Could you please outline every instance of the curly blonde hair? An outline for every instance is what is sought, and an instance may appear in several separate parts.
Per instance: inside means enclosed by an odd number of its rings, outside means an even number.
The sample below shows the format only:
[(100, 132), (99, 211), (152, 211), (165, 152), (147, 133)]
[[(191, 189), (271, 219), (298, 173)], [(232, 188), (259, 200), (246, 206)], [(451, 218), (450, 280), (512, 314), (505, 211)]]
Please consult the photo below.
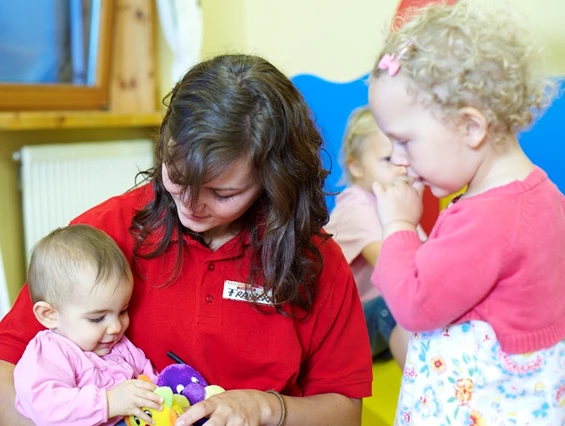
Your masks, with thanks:
[(342, 182), (346, 184), (353, 183), (354, 180), (349, 171), (347, 164), (350, 160), (357, 160), (361, 158), (365, 150), (367, 137), (376, 132), (378, 129), (376, 122), (368, 106), (362, 106), (352, 111), (348, 119), (345, 132), (343, 139), (340, 156), (340, 161), (343, 172)]
[[(393, 28), (372, 72), (372, 78), (377, 79), (384, 71), (378, 68), (378, 63), (384, 54), (394, 54), (399, 60), (402, 72), (411, 78), (419, 89), (430, 96), (425, 100), (441, 108), (447, 117), (464, 107), (474, 107), (481, 111), (489, 124), (489, 132), (496, 141), (498, 135), (515, 133), (523, 129), (533, 121), (536, 111), (540, 111), (550, 103), (553, 92), (554, 84), (540, 72), (543, 62), (543, 50), (530, 45), (532, 37), (522, 23), (522, 19), (508, 11), (492, 5), (487, 8), (468, 0), (460, 0), (455, 5), (437, 4), (410, 11), (400, 28)], [(392, 27), (398, 26), (398, 20)]]

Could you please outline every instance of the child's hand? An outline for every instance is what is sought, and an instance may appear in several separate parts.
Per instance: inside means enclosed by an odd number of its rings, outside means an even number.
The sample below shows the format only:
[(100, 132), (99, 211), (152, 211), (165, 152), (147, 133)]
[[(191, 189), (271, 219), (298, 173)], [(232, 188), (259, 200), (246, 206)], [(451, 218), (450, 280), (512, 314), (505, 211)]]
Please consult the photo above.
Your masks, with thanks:
[(401, 230), (411, 230), (415, 231), (423, 212), (423, 207), (422, 198), (424, 186), (419, 180), (415, 181), (407, 177), (403, 177), (396, 179), (391, 185), (383, 186), (377, 182), (373, 183), (373, 190), (377, 198), (377, 211), (383, 230), (383, 236), (384, 238), (394, 232)]
[(122, 382), (117, 386), (107, 391), (108, 411), (108, 418), (112, 418), (118, 416), (128, 416), (133, 415), (150, 424), (154, 423), (152, 419), (140, 407), (146, 407), (161, 411), (162, 407), (163, 399), (158, 395), (152, 392), (156, 389), (156, 385), (148, 381), (132, 379)]

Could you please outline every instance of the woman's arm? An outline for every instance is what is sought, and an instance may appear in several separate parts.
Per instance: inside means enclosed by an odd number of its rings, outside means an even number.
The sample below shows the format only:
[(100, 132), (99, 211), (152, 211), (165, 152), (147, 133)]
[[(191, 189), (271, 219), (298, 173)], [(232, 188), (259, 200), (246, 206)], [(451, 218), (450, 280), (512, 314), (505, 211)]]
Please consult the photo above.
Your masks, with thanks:
[(30, 420), (25, 418), (18, 413), (15, 407), (15, 393), (13, 373), (15, 367), (13, 364), (0, 360), (0, 425), (21, 426), (33, 426), (33, 422)]
[[(270, 393), (253, 390), (236, 390), (218, 394), (191, 407), (181, 416), (182, 424), (177, 421), (176, 426), (189, 425), (203, 418), (209, 418), (206, 426), (226, 426), (228, 422), (237, 420), (244, 424), (256, 426), (278, 426), (282, 413), (282, 407), (277, 397)], [(306, 397), (295, 397), (283, 396), (286, 407), (286, 417), (285, 426), (326, 426), (332, 424), (359, 426), (361, 422), (361, 399), (349, 399), (341, 394), (324, 394)]]
[[(361, 426), (361, 413), (362, 403), (361, 399), (351, 399), (339, 394), (324, 394), (307, 397), (284, 397), (287, 408), (287, 418), (285, 424), (287, 426), (307, 425), (312, 426), (333, 424), (346, 426), (350, 425)], [(276, 426), (281, 416), (275, 418), (276, 421), (272, 424)]]

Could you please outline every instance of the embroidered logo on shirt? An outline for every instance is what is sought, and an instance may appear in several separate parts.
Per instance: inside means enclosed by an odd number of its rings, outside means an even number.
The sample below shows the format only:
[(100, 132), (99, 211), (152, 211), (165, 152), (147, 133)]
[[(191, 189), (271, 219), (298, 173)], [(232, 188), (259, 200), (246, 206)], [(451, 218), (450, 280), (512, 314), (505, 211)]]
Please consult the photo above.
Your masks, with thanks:
[(252, 287), (248, 284), (229, 280), (225, 280), (222, 298), (230, 300), (249, 302), (253, 302), (253, 296), (257, 296), (256, 302), (260, 304), (269, 305), (273, 305), (272, 291), (264, 292), (263, 287)]

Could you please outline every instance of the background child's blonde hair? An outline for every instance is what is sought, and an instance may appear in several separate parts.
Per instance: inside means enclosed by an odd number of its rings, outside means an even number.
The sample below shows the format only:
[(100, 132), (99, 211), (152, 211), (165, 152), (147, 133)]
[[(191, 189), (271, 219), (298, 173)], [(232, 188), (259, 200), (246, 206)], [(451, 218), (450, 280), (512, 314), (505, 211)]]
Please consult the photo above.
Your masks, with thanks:
[(91, 291), (100, 284), (112, 279), (131, 278), (131, 272), (130, 267), (123, 253), (112, 238), (102, 231), (87, 225), (78, 224), (56, 229), (37, 243), (33, 250), (28, 271), (28, 286), (33, 303), (40, 301), (45, 301), (56, 307), (69, 300), (78, 292)]
[(348, 119), (341, 149), (340, 160), (343, 172), (343, 184), (352, 183), (353, 179), (350, 173), (347, 165), (349, 161), (358, 159), (362, 156), (366, 146), (366, 141), (368, 136), (376, 132), (378, 128), (373, 116), (368, 106), (362, 106), (352, 111)]
[[(418, 88), (429, 94), (431, 99), (423, 99), (441, 107), (447, 114), (456, 112), (463, 107), (476, 107), (486, 117), (491, 135), (510, 134), (521, 130), (532, 122), (535, 111), (543, 108), (550, 102), (553, 83), (541, 74), (543, 62), (542, 51), (531, 46), (532, 36), (522, 24), (522, 19), (501, 6), (498, 1), (486, 7), (470, 0), (461, 0), (452, 6), (436, 4), (412, 11), (399, 29), (390, 33), (377, 63), (384, 54), (394, 54), (399, 59), (401, 71), (413, 79)], [(385, 71), (375, 66), (372, 73), (373, 78), (378, 78)]]

